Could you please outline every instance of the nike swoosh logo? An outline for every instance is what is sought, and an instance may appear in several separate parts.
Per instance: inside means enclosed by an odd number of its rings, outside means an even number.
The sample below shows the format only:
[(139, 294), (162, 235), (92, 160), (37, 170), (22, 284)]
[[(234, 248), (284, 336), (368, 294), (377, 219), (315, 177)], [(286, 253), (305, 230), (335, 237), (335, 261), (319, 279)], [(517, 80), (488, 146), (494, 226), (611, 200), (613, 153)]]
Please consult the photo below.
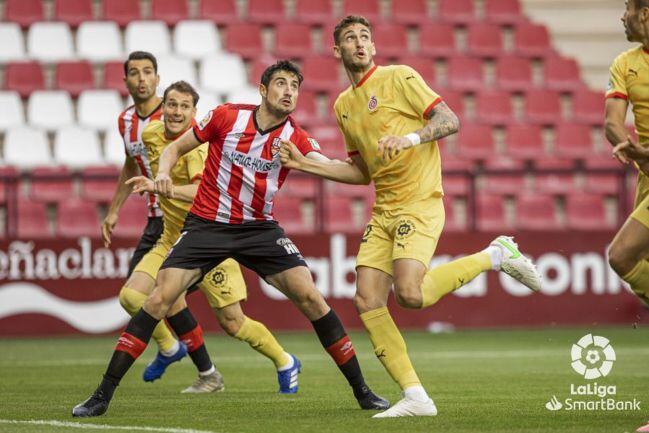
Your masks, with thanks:
[(511, 255), (510, 259), (515, 259), (521, 256), (521, 254), (518, 250), (507, 243), (505, 241), (499, 240), (498, 242), (512, 253), (512, 257)]
[(412, 79), (416, 77), (414, 75), (410, 75), (412, 76), (406, 77), (406, 80)]

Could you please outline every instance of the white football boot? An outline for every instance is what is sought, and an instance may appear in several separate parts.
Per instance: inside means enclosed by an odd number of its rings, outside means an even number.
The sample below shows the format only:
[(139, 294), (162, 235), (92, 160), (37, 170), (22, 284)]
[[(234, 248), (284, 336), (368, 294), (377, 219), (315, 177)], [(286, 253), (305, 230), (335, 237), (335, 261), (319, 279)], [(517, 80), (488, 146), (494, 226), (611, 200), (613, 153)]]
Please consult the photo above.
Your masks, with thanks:
[(410, 398), (404, 397), (388, 409), (373, 416), (373, 418), (387, 418), (413, 416), (433, 416), (437, 415), (437, 409), (432, 399), (429, 398), (427, 402), (421, 402)]
[(490, 247), (496, 247), (500, 249), (502, 253), (502, 259), (499, 270), (514, 278), (533, 291), (538, 292), (541, 288), (541, 277), (533, 262), (519, 251), (518, 246), (511, 237), (501, 235), (490, 243)]

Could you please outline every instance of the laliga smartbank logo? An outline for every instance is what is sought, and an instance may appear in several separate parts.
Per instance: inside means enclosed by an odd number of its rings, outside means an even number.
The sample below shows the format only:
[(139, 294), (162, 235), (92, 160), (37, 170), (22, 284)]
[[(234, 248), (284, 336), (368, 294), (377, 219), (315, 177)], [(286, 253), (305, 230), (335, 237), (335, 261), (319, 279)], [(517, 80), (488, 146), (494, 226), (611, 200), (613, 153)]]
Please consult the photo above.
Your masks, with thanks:
[(553, 411), (565, 410), (570, 411), (621, 411), (640, 410), (640, 403), (637, 399), (627, 400), (617, 400), (617, 385), (600, 384), (588, 381), (608, 376), (611, 372), (617, 356), (609, 340), (605, 337), (588, 334), (579, 339), (577, 343), (572, 345), (571, 351), (572, 369), (587, 381), (580, 384), (571, 383), (569, 390), (569, 396), (561, 401), (555, 394), (545, 405), (546, 409)]

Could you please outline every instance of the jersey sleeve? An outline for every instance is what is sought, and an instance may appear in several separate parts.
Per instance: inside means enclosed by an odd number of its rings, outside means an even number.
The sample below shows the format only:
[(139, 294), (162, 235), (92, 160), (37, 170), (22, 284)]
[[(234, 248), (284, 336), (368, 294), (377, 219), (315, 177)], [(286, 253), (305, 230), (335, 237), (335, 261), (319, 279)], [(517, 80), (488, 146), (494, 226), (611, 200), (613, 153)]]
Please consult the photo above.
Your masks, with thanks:
[(419, 73), (409, 66), (402, 65), (397, 67), (394, 77), (396, 89), (406, 103), (403, 105), (411, 110), (410, 115), (428, 119), (433, 108), (442, 101), (442, 98), (429, 87)]
[(321, 149), (319, 144), (316, 139), (310, 136), (306, 131), (299, 129), (297, 132), (294, 143), (300, 152), (304, 155), (306, 155), (311, 152), (316, 152), (321, 153)]
[(338, 100), (334, 105), (334, 110), (337, 123), (339, 128), (343, 135), (346, 149), (348, 156), (351, 156), (359, 154), (358, 148), (354, 141), (350, 136), (345, 128), (345, 124), (342, 111), (341, 105)]
[(627, 100), (628, 96), (625, 77), (625, 57), (621, 55), (615, 59), (610, 68), (610, 73), (609, 82), (607, 87), (606, 98), (617, 98)]
[(227, 109), (227, 105), (221, 105), (212, 110), (211, 109), (198, 124), (194, 125), (193, 130), (196, 137), (201, 143), (204, 143), (214, 141), (224, 129), (224, 126)]
[(207, 150), (208, 144), (204, 143), (202, 144), (185, 155), (184, 155), (187, 171), (187, 176), (191, 183), (193, 183), (197, 180), (202, 178), (202, 174), (204, 169), (205, 161), (207, 157)]

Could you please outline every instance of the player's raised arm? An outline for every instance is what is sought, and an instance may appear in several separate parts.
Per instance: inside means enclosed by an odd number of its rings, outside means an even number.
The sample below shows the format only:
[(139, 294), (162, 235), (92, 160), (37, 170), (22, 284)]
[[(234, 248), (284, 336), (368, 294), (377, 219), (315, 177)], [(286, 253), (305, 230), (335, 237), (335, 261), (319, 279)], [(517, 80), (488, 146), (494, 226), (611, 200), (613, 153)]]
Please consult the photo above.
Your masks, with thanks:
[(605, 106), (605, 134), (607, 139), (616, 149), (613, 156), (621, 162), (626, 163), (630, 162), (624, 150), (617, 145), (627, 142), (628, 138), (628, 132), (625, 126), (628, 104), (627, 99), (611, 97), (606, 99)]
[(134, 159), (128, 155), (126, 155), (125, 161), (121, 170), (116, 190), (105, 218), (104, 219), (101, 226), (101, 233), (103, 242), (105, 247), (110, 246), (111, 240), (111, 236), (118, 219), (119, 212), (121, 208), (131, 192), (131, 185), (127, 185), (125, 182), (137, 174), (139, 170)]
[(156, 193), (162, 194), (170, 197), (172, 192), (173, 186), (169, 173), (176, 164), (179, 158), (199, 146), (201, 143), (196, 136), (193, 129), (189, 129), (175, 141), (165, 148), (160, 157), (158, 173), (155, 180), (155, 187)]

